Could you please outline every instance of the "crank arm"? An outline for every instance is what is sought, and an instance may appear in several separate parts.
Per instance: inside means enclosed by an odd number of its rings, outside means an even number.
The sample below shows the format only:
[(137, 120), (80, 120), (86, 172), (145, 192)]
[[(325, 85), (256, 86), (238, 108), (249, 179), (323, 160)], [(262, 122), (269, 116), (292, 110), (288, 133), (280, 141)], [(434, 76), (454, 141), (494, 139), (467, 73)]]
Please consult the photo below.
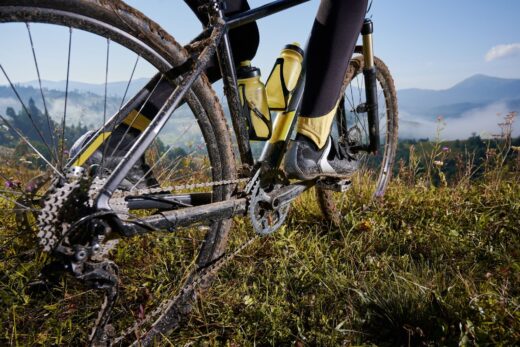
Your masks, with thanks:
[(293, 201), (300, 195), (307, 190), (315, 185), (315, 179), (310, 181), (303, 181), (285, 186), (275, 191), (271, 192), (266, 195), (270, 198), (271, 208), (276, 209), (291, 203)]

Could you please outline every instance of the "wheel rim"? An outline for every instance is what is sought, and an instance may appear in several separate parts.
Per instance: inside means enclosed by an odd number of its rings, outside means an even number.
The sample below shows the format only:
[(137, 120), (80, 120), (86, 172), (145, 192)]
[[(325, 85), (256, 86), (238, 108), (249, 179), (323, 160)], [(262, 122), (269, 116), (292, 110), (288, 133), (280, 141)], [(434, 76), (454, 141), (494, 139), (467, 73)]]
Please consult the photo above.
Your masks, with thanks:
[[(363, 176), (369, 176), (368, 178), (375, 183), (369, 194), (371, 198), (383, 197), (391, 173), (393, 153), (389, 143), (393, 138), (393, 124), (389, 124), (393, 121), (393, 110), (386, 86), (386, 82), (379, 73), (377, 76), (377, 88), (378, 110), (380, 142), (380, 147), (376, 155), (364, 152), (358, 152), (355, 156), (359, 164), (359, 169), (356, 174), (356, 179), (361, 180), (367, 187), (367, 180), (363, 179)], [(346, 88), (342, 104), (345, 114), (343, 118), (344, 122), (336, 122), (335, 130), (342, 138), (351, 136), (348, 131), (358, 130), (359, 138), (355, 140), (361, 145), (369, 145), (369, 139), (367, 113), (360, 113), (356, 111), (358, 106), (366, 102), (364, 86), (365, 84), (364, 76), (359, 70)]]
[[(317, 193), (319, 203), (327, 218), (335, 224), (339, 226), (341, 218), (341, 210), (347, 206), (347, 201), (353, 197), (364, 206), (368, 206), (373, 200), (382, 198), (385, 192), (392, 174), (397, 138), (397, 114), (393, 84), (382, 62), (376, 59), (376, 63), (383, 71), (377, 70), (377, 85), (379, 125), (380, 131), (380, 149), (376, 155), (363, 152), (354, 153), (354, 157), (358, 160), (359, 170), (351, 176), (352, 185), (349, 192), (341, 194), (319, 189)], [(364, 76), (362, 72), (363, 62), (361, 57), (355, 57), (352, 61), (349, 72), (351, 77), (342, 97), (331, 133), (333, 137), (344, 143), (348, 142), (350, 146), (369, 145), (368, 122), (366, 113), (357, 112), (358, 106), (366, 102)], [(349, 206), (355, 201), (351, 200)]]

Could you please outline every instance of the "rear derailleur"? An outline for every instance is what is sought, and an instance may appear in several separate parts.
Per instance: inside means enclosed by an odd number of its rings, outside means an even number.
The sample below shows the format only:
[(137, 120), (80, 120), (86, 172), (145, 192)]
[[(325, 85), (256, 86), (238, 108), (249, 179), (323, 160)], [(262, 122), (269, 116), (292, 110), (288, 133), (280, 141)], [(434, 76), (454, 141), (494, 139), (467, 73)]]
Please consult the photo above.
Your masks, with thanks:
[(52, 261), (42, 269), (40, 280), (36, 287), (52, 285), (64, 274), (69, 274), (89, 288), (103, 290), (105, 298), (92, 333), (90, 337), (90, 345), (101, 346), (108, 344), (110, 334), (107, 325), (111, 311), (118, 295), (118, 269), (115, 263), (107, 259), (107, 254), (113, 241), (107, 241), (112, 234), (112, 229), (107, 221), (103, 219), (104, 214), (97, 212), (91, 206), (91, 201), (96, 192), (93, 188), (92, 179), (81, 174), (75, 173), (76, 177), (67, 176), (68, 181), (63, 183), (58, 187), (47, 197), (38, 221), (40, 242), (45, 251), (51, 252)]

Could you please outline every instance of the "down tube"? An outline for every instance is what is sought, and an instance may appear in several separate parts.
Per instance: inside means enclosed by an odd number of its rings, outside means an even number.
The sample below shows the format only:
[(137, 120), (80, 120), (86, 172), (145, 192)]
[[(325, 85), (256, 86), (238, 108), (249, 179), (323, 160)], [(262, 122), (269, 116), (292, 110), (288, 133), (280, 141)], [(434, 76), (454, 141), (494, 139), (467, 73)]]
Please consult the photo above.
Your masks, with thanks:
[(261, 162), (264, 169), (277, 169), (280, 167), (282, 159), (287, 147), (289, 138), (295, 126), (297, 117), (296, 116), (299, 111), (303, 94), (305, 77), (304, 71), (302, 71), (294, 93), (291, 98), (286, 111), (278, 113), (274, 122), (273, 129), (273, 133), (271, 138), (264, 146), (259, 162)]

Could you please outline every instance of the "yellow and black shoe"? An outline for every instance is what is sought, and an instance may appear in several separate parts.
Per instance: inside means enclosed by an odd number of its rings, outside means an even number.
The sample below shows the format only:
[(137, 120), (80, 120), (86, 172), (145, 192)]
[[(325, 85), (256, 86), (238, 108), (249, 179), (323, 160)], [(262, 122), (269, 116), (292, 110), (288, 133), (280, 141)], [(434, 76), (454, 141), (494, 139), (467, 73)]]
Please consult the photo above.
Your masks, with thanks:
[(346, 178), (358, 169), (358, 163), (353, 156), (343, 145), (338, 143), (329, 136), (323, 148), (319, 149), (313, 141), (304, 135), (298, 134), (295, 140), (292, 141), (285, 156), (284, 169), (289, 178), (304, 180), (311, 180), (320, 177)]

